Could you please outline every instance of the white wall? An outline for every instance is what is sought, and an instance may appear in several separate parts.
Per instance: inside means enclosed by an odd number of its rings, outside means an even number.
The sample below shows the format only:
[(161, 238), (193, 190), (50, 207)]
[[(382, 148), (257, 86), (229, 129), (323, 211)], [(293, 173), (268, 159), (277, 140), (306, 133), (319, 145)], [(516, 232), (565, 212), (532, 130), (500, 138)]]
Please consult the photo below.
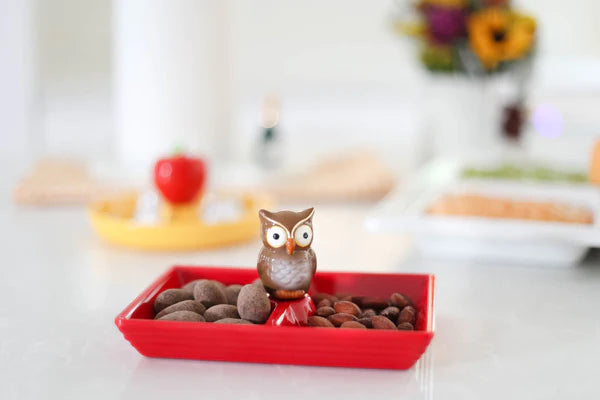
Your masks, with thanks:
[(59, 153), (84, 154), (88, 156), (102, 156), (112, 151), (112, 126), (110, 74), (111, 41), (111, 13), (110, 0), (37, 0), (35, 4), (36, 8), (36, 49), (38, 61), (39, 77), (38, 93), (42, 104), (41, 113), (41, 128), (37, 133), (46, 153)]
[(0, 2), (0, 158), (19, 158), (28, 156), (32, 142), (30, 135), (34, 124), (29, 119), (35, 106), (33, 89), (35, 77), (33, 57), (33, 14), (31, 2), (24, 0), (10, 0)]
[[(283, 97), (282, 127), (300, 154), (312, 154), (309, 144), (316, 138), (334, 148), (370, 141), (402, 159), (411, 155), (420, 122), (419, 111), (428, 106), (422, 83), (430, 81), (416, 61), (415, 50), (409, 39), (395, 36), (389, 28), (388, 19), (394, 10), (394, 1), (385, 0), (368, 2), (356, 0), (346, 1), (207, 0), (194, 11), (217, 21), (215, 63), (214, 82), (217, 86), (213, 116), (217, 127), (209, 135), (216, 139), (215, 151), (222, 153), (224, 148), (234, 158), (249, 158), (255, 137), (256, 115), (264, 94), (275, 92)], [(29, 3), (16, 1), (2, 2), (0, 51), (9, 61), (0, 67), (0, 80), (10, 91), (1, 93), (3, 121), (10, 121), (0, 137), (2, 147), (25, 151), (32, 146), (23, 135), (19, 140), (7, 135), (7, 131), (27, 131), (26, 125), (39, 114), (40, 126), (33, 129), (34, 141), (46, 152), (69, 152), (87, 155), (112, 153), (115, 146), (111, 96), (111, 33), (113, 6), (110, 0), (34, 0), (38, 75), (31, 72), (33, 64), (28, 58), (32, 32)], [(600, 77), (600, 25), (594, 20), (600, 13), (600, 3), (592, 0), (528, 0), (517, 3), (539, 19), (540, 34), (534, 102), (563, 98), (562, 91), (588, 91), (584, 96), (570, 95), (568, 103), (589, 116), (595, 113)], [(18, 117), (31, 108), (30, 88), (35, 83), (33, 100), (35, 113), (28, 118)], [(591, 131), (597, 120), (586, 121), (586, 128), (572, 128), (575, 132)], [(190, 45), (206, 39), (190, 37)]]

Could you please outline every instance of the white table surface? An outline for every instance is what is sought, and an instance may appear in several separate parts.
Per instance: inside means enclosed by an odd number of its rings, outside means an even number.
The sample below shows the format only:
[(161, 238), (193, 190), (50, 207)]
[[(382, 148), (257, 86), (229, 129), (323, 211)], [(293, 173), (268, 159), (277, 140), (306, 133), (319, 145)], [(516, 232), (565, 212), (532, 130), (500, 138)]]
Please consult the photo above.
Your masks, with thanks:
[(410, 256), (410, 240), (401, 236), (368, 236), (361, 227), (367, 206), (319, 207), (315, 216), (315, 248), (321, 270), (348, 270), (432, 272), (436, 275), (436, 334), (425, 356), (409, 371), (392, 371), (152, 359), (139, 355), (114, 326), (113, 317), (161, 272), (174, 263), (253, 266), (259, 247), (258, 241), (234, 248), (207, 252), (152, 254), (112, 247), (99, 241), (90, 229), (82, 209), (61, 207), (47, 210), (14, 206), (8, 196), (13, 184), (6, 180), (0, 183), (0, 249), (3, 255), (0, 279), (0, 399), (163, 399), (167, 398), (240, 399), (324, 398), (329, 399), (389, 398), (408, 399), (600, 399), (600, 271), (598, 258), (589, 260), (585, 265), (568, 269), (523, 268), (421, 260)]

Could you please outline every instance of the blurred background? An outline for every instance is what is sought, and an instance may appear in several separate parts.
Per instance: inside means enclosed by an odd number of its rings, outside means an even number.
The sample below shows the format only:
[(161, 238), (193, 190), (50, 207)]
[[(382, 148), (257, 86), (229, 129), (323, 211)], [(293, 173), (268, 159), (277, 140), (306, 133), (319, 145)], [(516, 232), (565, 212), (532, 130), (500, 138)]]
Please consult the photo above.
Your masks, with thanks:
[[(367, 214), (376, 209), (375, 217), (365, 224), (374, 231), (386, 231), (383, 221), (398, 215), (413, 181), (423, 182), (428, 165), (477, 177), (532, 174), (545, 180), (587, 181), (588, 164), (598, 130), (600, 115), (595, 111), (600, 95), (600, 29), (593, 19), (600, 9), (594, 1), (534, 0), (523, 2), (501, 0), (349, 1), (307, 2), (241, 1), (144, 1), (2, 0), (1, 29), (0, 155), (13, 179), (4, 181), (18, 203), (43, 205), (73, 202), (84, 205), (94, 195), (110, 193), (115, 187), (147, 190), (152, 187), (152, 168), (157, 159), (179, 150), (204, 159), (209, 166), (209, 189), (261, 190), (282, 204), (303, 206), (326, 201), (332, 207), (358, 201)], [(514, 189), (498, 189), (503, 196), (529, 190), (530, 184)], [(398, 224), (393, 231), (404, 232), (407, 226)]]
[[(434, 391), (445, 399), (507, 398), (516, 386), (526, 399), (597, 398), (598, 333), (600, 218), (600, 35), (600, 2), (592, 0), (366, 0), (0, 0), (0, 237), (2, 260), (0, 323), (0, 363), (4, 362), (2, 398), (151, 398), (172, 392), (209, 393), (208, 397), (267, 398), (265, 375), (271, 396), (328, 394), (332, 398), (365, 398), (375, 391), (405, 398), (432, 399)], [(171, 265), (254, 266), (261, 246), (257, 208), (301, 210), (312, 206), (318, 270), (433, 273), (436, 281), (436, 338), (419, 364), (405, 373), (282, 366), (152, 360), (138, 356), (111, 323), (120, 310)]]
[[(367, 146), (377, 149), (393, 168), (402, 171), (416, 166), (432, 154), (423, 142), (449, 132), (434, 132), (438, 125), (431, 120), (432, 97), (437, 85), (461, 85), (461, 81), (446, 82), (422, 68), (414, 42), (396, 33), (392, 19), (411, 2), (311, 1), (296, 3), (264, 1), (144, 1), (6, 0), (2, 2), (1, 67), (1, 157), (34, 159), (46, 155), (71, 155), (93, 160), (116, 160), (135, 169), (136, 163), (148, 163), (178, 144), (215, 160), (248, 161), (257, 137), (258, 114), (267, 95), (280, 96), (282, 107), (281, 125), (293, 157), (313, 158), (322, 153), (355, 146)], [(559, 136), (548, 139), (531, 134), (530, 151), (545, 155), (552, 150), (559, 157), (582, 159), (580, 150), (595, 137), (598, 116), (593, 110), (600, 86), (600, 28), (592, 21), (600, 6), (593, 1), (533, 0), (513, 3), (539, 21), (536, 53), (529, 93), (529, 110), (544, 105), (557, 109), (565, 123)]]

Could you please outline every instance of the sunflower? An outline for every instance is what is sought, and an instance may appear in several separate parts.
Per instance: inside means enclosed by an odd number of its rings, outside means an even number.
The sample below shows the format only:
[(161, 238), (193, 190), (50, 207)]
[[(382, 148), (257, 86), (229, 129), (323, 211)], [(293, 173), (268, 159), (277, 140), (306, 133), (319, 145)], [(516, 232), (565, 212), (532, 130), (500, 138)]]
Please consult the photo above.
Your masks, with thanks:
[(511, 12), (505, 9), (497, 8), (491, 8), (472, 13), (468, 22), (468, 29), (470, 46), (486, 69), (491, 70), (495, 69), (500, 62), (517, 60), (526, 55), (534, 44), (536, 25), (532, 18)]

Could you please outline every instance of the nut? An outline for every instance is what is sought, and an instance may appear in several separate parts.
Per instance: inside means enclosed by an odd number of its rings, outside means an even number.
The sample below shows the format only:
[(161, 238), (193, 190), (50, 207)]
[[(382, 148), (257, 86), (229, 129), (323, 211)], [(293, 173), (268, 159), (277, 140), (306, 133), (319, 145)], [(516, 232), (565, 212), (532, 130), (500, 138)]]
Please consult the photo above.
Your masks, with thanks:
[(393, 306), (389, 306), (380, 312), (380, 315), (384, 316), (391, 320), (393, 322), (397, 321), (398, 317), (400, 313), (400, 309), (397, 307)]
[(324, 299), (328, 299), (332, 304), (338, 300), (335, 296), (325, 293), (316, 293), (310, 296), (312, 297), (312, 298), (316, 305), (317, 304)]
[(339, 301), (334, 303), (334, 308), (337, 313), (344, 313), (351, 314), (357, 317), (361, 316), (362, 313), (359, 307), (355, 304), (349, 301)]
[(307, 322), (308, 326), (315, 327), (333, 328), (334, 326), (328, 319), (318, 316), (314, 315), (310, 317), (308, 317)]
[(186, 284), (181, 288), (193, 295), (193, 291), (196, 284), (201, 281), (206, 280), (204, 279), (198, 279), (191, 281)]
[(317, 315), (323, 317), (327, 317), (336, 313), (335, 309), (331, 307), (321, 307), (317, 309), (316, 314)]
[(167, 321), (175, 321), (196, 322), (204, 322), (205, 320), (203, 316), (194, 312), (185, 310), (176, 311), (163, 316), (158, 320)]
[(225, 292), (227, 299), (228, 304), (235, 305), (237, 305), (237, 299), (240, 291), (242, 287), (242, 285), (234, 284), (226, 287)]
[(176, 311), (191, 311), (201, 315), (205, 312), (205, 307), (200, 302), (193, 300), (186, 300), (179, 302), (165, 308), (157, 314), (156, 313), (155, 319), (159, 319), (165, 315), (169, 314)]
[(402, 322), (398, 324), (397, 329), (400, 330), (414, 330), (414, 326), (411, 323), (407, 322)]
[(399, 308), (400, 310), (409, 305), (413, 304), (410, 298), (402, 294), (398, 293), (393, 293), (390, 298), (390, 303), (395, 306)]
[(372, 323), (374, 329), (391, 329), (395, 330), (396, 329), (396, 325), (387, 318), (379, 315), (380, 316), (375, 316), (371, 318)]
[(364, 309), (361, 316), (366, 318), (370, 318), (377, 315), (376, 311), (372, 309)]
[(376, 310), (381, 310), (387, 307), (388, 307), (388, 303), (386, 299), (375, 297), (364, 297), (362, 300), (362, 307), (365, 308), (372, 308)]
[(207, 322), (212, 322), (226, 318), (230, 318), (239, 319), (239, 316), (236, 305), (224, 304), (219, 304), (208, 308), (204, 314), (204, 317)]
[(358, 322), (362, 324), (366, 327), (370, 329), (373, 328), (373, 324), (371, 318), (369, 317), (363, 317), (358, 319)]
[(352, 296), (352, 300), (351, 301), (356, 304), (360, 307), (362, 308), (363, 306), (363, 304), (362, 304), (365, 297), (366, 296)]
[(154, 306), (154, 311), (157, 313), (161, 311), (165, 308), (174, 304), (186, 300), (190, 300), (194, 297), (188, 292), (182, 289), (167, 289), (158, 295), (155, 301)]
[(239, 293), (237, 305), (238, 312), (242, 319), (245, 319), (255, 323), (265, 323), (269, 316), (271, 311), (271, 304), (266, 292), (262, 286), (250, 284), (242, 287)]
[(334, 326), (338, 327), (343, 323), (347, 321), (357, 321), (357, 317), (351, 314), (343, 313), (337, 313), (332, 315), (331, 315), (327, 318)]
[(212, 282), (220, 289), (225, 296), (226, 298), (226, 289), (228, 287), (221, 282), (216, 280), (209, 280)]
[(224, 318), (214, 322), (214, 323), (227, 324), (246, 324), (253, 325), (253, 323), (249, 321), (244, 319), (234, 318)]
[(322, 300), (317, 304), (317, 308), (326, 307), (332, 307), (333, 303), (328, 299), (326, 298)]
[(348, 321), (341, 324), (340, 328), (360, 329), (366, 329), (368, 328), (364, 325), (356, 321)]
[(227, 298), (224, 292), (218, 284), (214, 281), (205, 280), (201, 280), (195, 285), (194, 290), (194, 296), (195, 300), (199, 301), (207, 308), (217, 304), (227, 304)]
[(411, 306), (407, 306), (402, 309), (402, 310), (399, 315), (397, 322), (399, 324), (404, 322), (408, 322), (412, 324), (414, 327), (414, 325), (416, 321), (416, 313), (415, 309)]
[(253, 282), (250, 283), (258, 286), (262, 288), (262, 289), (266, 289), (264, 287), (264, 285), (261, 279), (260, 278), (256, 278)]
[(352, 301), (352, 296), (351, 294), (340, 292), (342, 293), (337, 293), (336, 292), (335, 297), (337, 297), (339, 301)]

